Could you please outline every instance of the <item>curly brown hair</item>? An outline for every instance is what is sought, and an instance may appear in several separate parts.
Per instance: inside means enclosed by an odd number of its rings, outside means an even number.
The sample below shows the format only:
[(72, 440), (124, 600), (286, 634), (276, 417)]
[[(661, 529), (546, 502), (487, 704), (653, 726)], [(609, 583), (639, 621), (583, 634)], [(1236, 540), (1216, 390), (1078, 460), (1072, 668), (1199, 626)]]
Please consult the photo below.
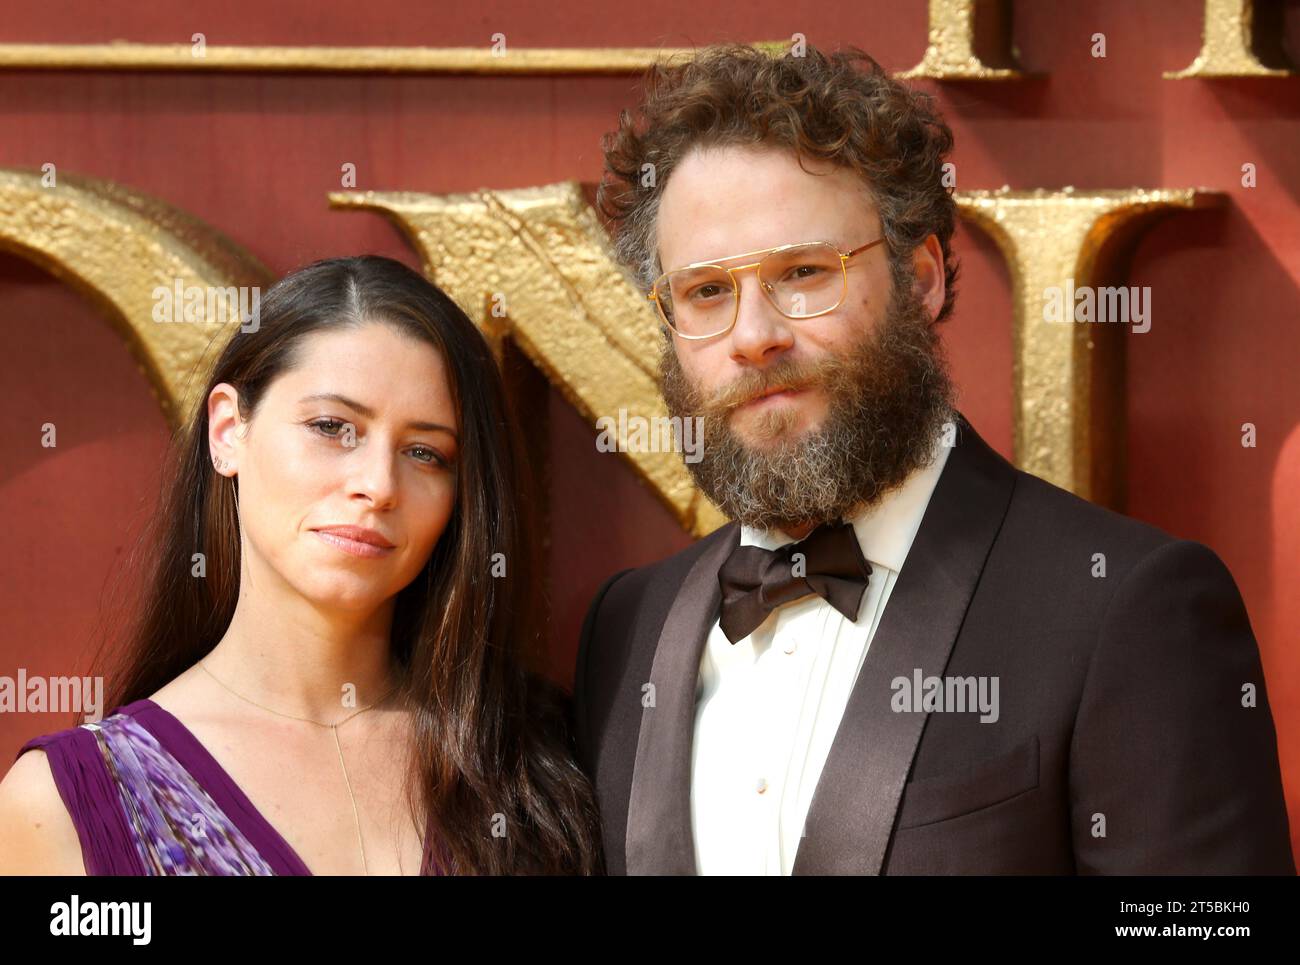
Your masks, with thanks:
[(626, 109), (620, 112), (618, 128), (602, 138), (606, 174), (598, 188), (596, 205), (615, 231), (614, 254), (646, 292), (662, 271), (657, 252), (656, 221), (664, 188), (677, 165), (693, 148), (762, 145), (793, 150), (801, 162), (806, 154), (856, 171), (881, 217), (895, 283), (912, 277), (911, 253), (933, 232), (943, 252), (946, 295), (935, 322), (945, 320), (954, 305), (958, 264), (949, 247), (956, 220), (956, 203), (943, 181), (943, 163), (954, 142), (951, 131), (927, 95), (891, 78), (872, 57), (855, 47), (826, 54), (809, 45), (799, 57), (789, 51), (779, 56), (739, 43), (707, 46), (686, 62), (660, 61), (647, 70), (639, 124)]

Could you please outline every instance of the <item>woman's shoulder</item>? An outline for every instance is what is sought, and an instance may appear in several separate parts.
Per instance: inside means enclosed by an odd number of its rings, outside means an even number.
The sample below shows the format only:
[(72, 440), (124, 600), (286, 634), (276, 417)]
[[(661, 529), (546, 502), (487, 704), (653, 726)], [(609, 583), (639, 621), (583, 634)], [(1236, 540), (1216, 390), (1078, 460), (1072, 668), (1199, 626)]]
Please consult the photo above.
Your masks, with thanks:
[[(41, 735), (26, 741), (0, 785), (0, 829), (6, 841), (5, 853), (0, 856), (0, 874), (87, 874), (88, 868), (82, 837), (92, 828), (105, 828), (105, 818), (116, 805), (96, 730), (121, 728), (150, 703), (141, 700), (116, 708), (105, 718)], [(104, 842), (95, 842), (93, 848), (103, 848)]]
[[(0, 850), (0, 875), (33, 874), (82, 875), (86, 873), (78, 832), (57, 785), (48, 755), (42, 746), (26, 746), (0, 784), (0, 823), (6, 847)], [(65, 732), (46, 736), (59, 740)]]

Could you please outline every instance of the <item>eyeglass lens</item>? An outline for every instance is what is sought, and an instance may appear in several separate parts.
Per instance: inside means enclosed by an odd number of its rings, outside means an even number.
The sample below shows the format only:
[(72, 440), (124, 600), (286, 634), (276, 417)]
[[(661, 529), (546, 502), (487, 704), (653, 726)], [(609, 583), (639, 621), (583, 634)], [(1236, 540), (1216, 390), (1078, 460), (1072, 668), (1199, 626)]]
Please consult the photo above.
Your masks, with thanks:
[[(807, 317), (834, 308), (843, 296), (845, 280), (841, 256), (831, 244), (811, 243), (769, 253), (758, 264), (757, 273), (764, 292), (779, 311), (791, 318)], [(657, 288), (658, 300), (666, 319), (678, 332), (688, 335), (706, 335), (723, 331), (731, 324), (739, 294), (733, 276), (720, 267), (711, 265), (676, 270), (661, 278)]]

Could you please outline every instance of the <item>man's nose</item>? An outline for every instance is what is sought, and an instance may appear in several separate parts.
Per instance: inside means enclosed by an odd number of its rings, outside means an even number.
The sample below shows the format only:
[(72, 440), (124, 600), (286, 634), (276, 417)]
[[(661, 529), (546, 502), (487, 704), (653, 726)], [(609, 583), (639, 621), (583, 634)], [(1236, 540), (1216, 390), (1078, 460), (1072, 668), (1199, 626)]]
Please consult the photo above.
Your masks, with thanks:
[(793, 345), (793, 330), (789, 319), (776, 309), (761, 287), (761, 282), (754, 270), (736, 273), (736, 280), (739, 290), (736, 323), (730, 334), (733, 359), (751, 362), (767, 362)]

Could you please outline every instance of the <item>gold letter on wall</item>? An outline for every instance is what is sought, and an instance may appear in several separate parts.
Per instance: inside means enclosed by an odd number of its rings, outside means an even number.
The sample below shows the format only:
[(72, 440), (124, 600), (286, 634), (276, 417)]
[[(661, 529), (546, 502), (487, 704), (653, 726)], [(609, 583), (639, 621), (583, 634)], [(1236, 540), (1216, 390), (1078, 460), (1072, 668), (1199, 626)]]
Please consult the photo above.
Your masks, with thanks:
[(1270, 5), (1263, 8), (1270, 20), (1267, 24), (1257, 22), (1254, 0), (1205, 0), (1202, 49), (1191, 65), (1181, 71), (1164, 73), (1165, 79), (1252, 77), (1276, 77), (1291, 76), (1295, 71), (1287, 60), (1280, 42), (1282, 29), (1280, 5)]
[[(1217, 196), (1196, 189), (1075, 192), (1068, 188), (1061, 191), (968, 191), (956, 195), (963, 214), (995, 239), (1009, 267), (1013, 287), (1014, 323), (1014, 411), (1016, 463), (1023, 469), (1095, 502), (1118, 508), (1123, 501), (1124, 421), (1123, 339), (1129, 336), (1130, 325), (1075, 322), (1075, 290), (1122, 284), (1114, 278), (1116, 260), (1137, 230), (1161, 213), (1213, 204)], [(1070, 320), (1057, 322), (1045, 320), (1045, 294), (1052, 289), (1068, 292), (1064, 305)]]
[(1009, 80), (1023, 78), (1011, 40), (1011, 12), (1006, 0), (929, 0), (929, 44), (923, 59), (917, 66), (898, 75), (905, 78), (930, 78), (942, 80)]
[(155, 290), (219, 289), (260, 286), (268, 282), (271, 274), (252, 256), (204, 223), (162, 202), (108, 181), (58, 174), (55, 184), (47, 187), (42, 173), (0, 168), (0, 249), (25, 257), (76, 289), (104, 311), (132, 350), (171, 426), (178, 426), (201, 387), (189, 379), (218, 335), (232, 332), (229, 324), (154, 321)]

